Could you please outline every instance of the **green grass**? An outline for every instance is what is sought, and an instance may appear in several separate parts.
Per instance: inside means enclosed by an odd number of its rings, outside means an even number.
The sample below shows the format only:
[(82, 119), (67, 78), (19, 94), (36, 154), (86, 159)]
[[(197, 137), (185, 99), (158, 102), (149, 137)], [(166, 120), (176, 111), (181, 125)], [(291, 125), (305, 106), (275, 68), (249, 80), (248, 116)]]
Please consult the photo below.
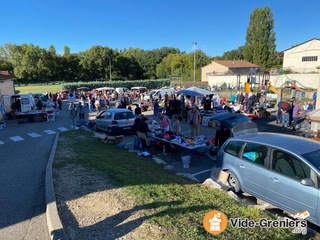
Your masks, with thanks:
[[(214, 189), (210, 189), (201, 184), (192, 182), (191, 180), (177, 176), (165, 170), (162, 165), (157, 164), (151, 159), (139, 157), (133, 153), (130, 153), (116, 146), (103, 143), (100, 139), (93, 137), (93, 133), (89, 131), (80, 130), (60, 133), (60, 139), (57, 150), (54, 166), (54, 171), (58, 171), (65, 166), (71, 164), (79, 164), (86, 168), (94, 168), (104, 173), (112, 180), (115, 185), (124, 189), (128, 195), (134, 198), (136, 205), (142, 207), (151, 217), (148, 222), (160, 225), (167, 233), (164, 239), (228, 239), (311, 239), (313, 236), (304, 236), (300, 234), (292, 234), (290, 229), (246, 228), (248, 229), (233, 228), (229, 225), (223, 233), (217, 236), (207, 233), (204, 229), (202, 223), (204, 217), (206, 213), (212, 210), (219, 210), (225, 213), (229, 217), (238, 217), (244, 219), (258, 220), (262, 218), (275, 219), (274, 216), (265, 212), (239, 204), (234, 200), (228, 196), (226, 192)], [(72, 154), (65, 154), (67, 152)]]
[(61, 85), (34, 85), (36, 86), (26, 85), (28, 86), (23, 86), (15, 87), (16, 90), (20, 91), (21, 94), (30, 93), (43, 93), (48, 92), (55, 93), (60, 91), (61, 90)]

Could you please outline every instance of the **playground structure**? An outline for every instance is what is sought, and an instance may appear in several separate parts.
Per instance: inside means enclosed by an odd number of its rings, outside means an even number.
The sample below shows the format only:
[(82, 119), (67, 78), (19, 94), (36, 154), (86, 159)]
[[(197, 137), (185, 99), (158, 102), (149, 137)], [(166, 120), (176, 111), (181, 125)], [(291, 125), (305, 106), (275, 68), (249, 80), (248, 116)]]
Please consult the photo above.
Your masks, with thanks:
[[(270, 74), (269, 72), (265, 72), (262, 76), (262, 80), (261, 78), (260, 71), (258, 68), (250, 68), (248, 71), (247, 76), (247, 80), (244, 85), (244, 89), (246, 93), (252, 92), (253, 86), (257, 85), (257, 88), (260, 90), (264, 91), (268, 89), (274, 93), (278, 94), (278, 90), (273, 86), (272, 85), (270, 81)], [(237, 81), (239, 84), (240, 86), (240, 74), (237, 74)]]
[(291, 79), (287, 76), (284, 74), (287, 80), (281, 85), (281, 94), (280, 98), (282, 99), (282, 97), (286, 91), (290, 91), (290, 97), (297, 97), (297, 91), (300, 92), (304, 93), (308, 90), (312, 90), (313, 89), (304, 86), (296, 80)]

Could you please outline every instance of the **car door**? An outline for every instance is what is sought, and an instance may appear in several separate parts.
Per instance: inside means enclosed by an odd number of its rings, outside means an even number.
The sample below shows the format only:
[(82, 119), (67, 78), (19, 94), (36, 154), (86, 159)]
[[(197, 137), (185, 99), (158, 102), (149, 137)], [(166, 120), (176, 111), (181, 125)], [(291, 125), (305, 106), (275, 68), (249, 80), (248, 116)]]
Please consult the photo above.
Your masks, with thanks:
[(239, 162), (239, 168), (242, 168), (243, 174), (243, 182), (242, 189), (243, 191), (251, 194), (256, 197), (260, 198), (264, 197), (266, 193), (267, 173), (268, 148), (269, 147), (259, 144), (255, 143), (247, 142), (244, 147), (240, 155)]
[(106, 122), (105, 124), (106, 118), (106, 113), (107, 112), (103, 111), (96, 117), (95, 122), (99, 129), (106, 130)]
[(282, 150), (274, 149), (271, 155), (272, 156), (270, 170), (268, 173), (267, 189), (266, 196), (269, 202), (282, 209), (294, 214), (307, 210), (310, 214), (310, 220), (315, 221), (319, 193), (319, 189), (315, 186), (307, 186), (302, 184), (301, 180), (311, 178), (316, 182), (316, 174), (306, 163), (296, 156)]

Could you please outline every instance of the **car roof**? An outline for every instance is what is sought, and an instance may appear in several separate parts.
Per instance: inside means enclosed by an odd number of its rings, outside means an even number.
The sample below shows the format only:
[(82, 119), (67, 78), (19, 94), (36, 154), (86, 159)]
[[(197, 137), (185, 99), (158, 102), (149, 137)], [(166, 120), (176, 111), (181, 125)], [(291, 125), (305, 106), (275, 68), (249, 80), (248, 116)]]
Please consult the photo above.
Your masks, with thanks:
[(116, 108), (112, 108), (114, 109), (109, 109), (105, 111), (108, 112), (117, 113), (122, 112), (132, 112), (130, 110), (126, 109)]
[(245, 135), (237, 137), (233, 137), (229, 139), (232, 140), (249, 141), (251, 142), (260, 143), (279, 148), (282, 148), (294, 153), (299, 154), (303, 154), (315, 151), (320, 149), (320, 143), (310, 139), (298, 136), (283, 134), (279, 133), (257, 132), (259, 133)]
[(236, 117), (244, 118), (248, 118), (246, 119), (250, 120), (247, 116), (241, 113), (235, 113), (225, 112), (221, 112), (223, 113), (218, 113), (213, 116), (212, 118), (218, 120), (222, 121), (223, 120)]

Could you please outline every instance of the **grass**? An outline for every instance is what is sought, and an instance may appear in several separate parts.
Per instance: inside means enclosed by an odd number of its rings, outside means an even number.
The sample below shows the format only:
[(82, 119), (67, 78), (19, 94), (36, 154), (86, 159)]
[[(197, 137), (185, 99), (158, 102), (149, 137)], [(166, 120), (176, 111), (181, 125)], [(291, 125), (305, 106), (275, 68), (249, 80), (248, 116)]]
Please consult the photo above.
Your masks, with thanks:
[[(59, 138), (64, 140), (59, 142), (54, 166), (55, 170), (61, 168), (69, 164), (79, 164), (87, 168), (94, 168), (104, 173), (111, 178), (116, 186), (121, 187), (126, 191), (128, 195), (133, 196), (137, 205), (143, 206), (153, 216), (148, 221), (159, 225), (166, 230), (167, 234), (165, 239), (213, 239), (217, 236), (209, 234), (205, 231), (202, 222), (206, 213), (212, 210), (219, 210), (225, 213), (229, 217), (238, 217), (244, 219), (258, 220), (262, 218), (275, 219), (274, 216), (265, 212), (239, 204), (231, 198), (223, 191), (210, 189), (201, 184), (195, 183), (188, 179), (177, 176), (165, 170), (162, 165), (158, 165), (151, 159), (145, 159), (114, 146), (103, 143), (100, 139), (93, 137), (93, 132), (80, 130), (76, 131), (62, 132)], [(312, 236), (306, 236), (291, 233), (292, 229), (260, 228), (233, 228), (229, 225), (224, 232), (218, 236), (223, 239), (308, 239)], [(72, 152), (72, 154), (58, 154), (66, 151)]]
[(61, 89), (61, 85), (36, 85), (32, 86), (26, 85), (28, 86), (23, 86), (15, 87), (16, 90), (20, 91), (21, 94), (32, 93), (44, 93), (46, 92), (51, 93), (49, 92), (54, 93), (59, 92)]

